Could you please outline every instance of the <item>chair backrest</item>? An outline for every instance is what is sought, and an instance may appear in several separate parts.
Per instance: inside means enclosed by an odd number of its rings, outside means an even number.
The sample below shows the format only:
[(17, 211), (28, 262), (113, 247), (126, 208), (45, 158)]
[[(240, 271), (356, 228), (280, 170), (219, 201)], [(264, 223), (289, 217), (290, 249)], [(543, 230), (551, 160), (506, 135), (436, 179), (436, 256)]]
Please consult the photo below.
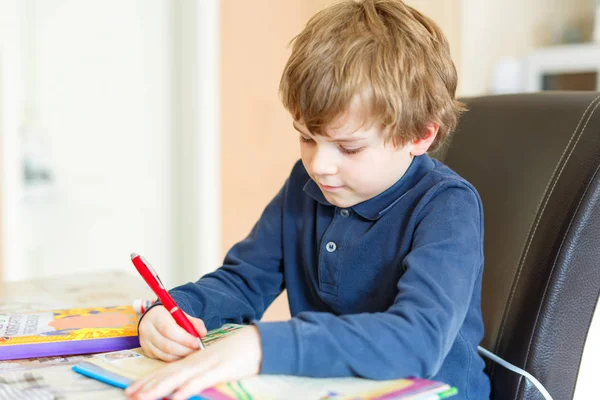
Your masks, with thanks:
[[(555, 399), (572, 399), (583, 349), (600, 290), (600, 92), (544, 92), (540, 93), (481, 97), (464, 100), (470, 109), (463, 117), (448, 146), (433, 156), (441, 159), (475, 186), (482, 197), (485, 219), (485, 265), (483, 281), (482, 308), (486, 332), (482, 346), (535, 376)], [(492, 400), (543, 399), (526, 379), (491, 362), (487, 369), (492, 381)]]

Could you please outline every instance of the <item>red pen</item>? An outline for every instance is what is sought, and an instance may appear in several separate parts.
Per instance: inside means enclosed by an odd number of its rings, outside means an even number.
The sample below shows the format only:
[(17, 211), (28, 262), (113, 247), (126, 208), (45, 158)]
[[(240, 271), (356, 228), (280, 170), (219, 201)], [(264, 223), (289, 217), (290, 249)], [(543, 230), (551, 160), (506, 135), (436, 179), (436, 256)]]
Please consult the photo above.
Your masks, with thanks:
[(142, 256), (132, 253), (131, 258), (132, 261), (137, 270), (165, 307), (173, 317), (178, 325), (194, 336), (198, 338), (200, 349), (204, 350), (205, 346), (200, 337), (200, 336), (182, 310), (177, 305), (165, 288), (157, 274), (149, 263)]

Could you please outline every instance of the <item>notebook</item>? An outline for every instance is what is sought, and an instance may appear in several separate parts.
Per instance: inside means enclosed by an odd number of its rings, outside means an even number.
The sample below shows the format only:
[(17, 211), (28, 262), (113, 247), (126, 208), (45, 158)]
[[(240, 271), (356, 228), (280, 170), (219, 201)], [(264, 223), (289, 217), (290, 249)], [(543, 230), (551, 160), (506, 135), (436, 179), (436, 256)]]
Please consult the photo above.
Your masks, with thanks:
[(108, 352), (139, 347), (139, 341), (137, 335), (137, 326), (138, 318), (132, 306), (116, 306), (114, 307), (103, 307), (34, 311), (30, 312), (0, 313), (0, 360), (11, 360), (36, 357), (59, 356), (104, 352)]
[[(449, 385), (439, 382), (422, 379), (402, 379), (386, 381), (375, 381), (357, 378), (342, 378), (328, 379), (275, 375), (260, 375), (238, 381), (221, 384), (206, 390), (190, 399), (200, 400), (227, 400), (278, 399), (282, 398), (304, 400), (316, 399), (321, 400), (378, 400), (409, 399), (414, 400), (445, 399), (457, 394), (457, 390)], [(164, 366), (163, 362), (146, 357), (142, 349), (128, 350), (96, 355), (74, 366), (73, 371), (123, 389), (133, 382)], [(207, 347), (244, 326), (228, 324), (217, 330), (211, 331), (203, 340)]]

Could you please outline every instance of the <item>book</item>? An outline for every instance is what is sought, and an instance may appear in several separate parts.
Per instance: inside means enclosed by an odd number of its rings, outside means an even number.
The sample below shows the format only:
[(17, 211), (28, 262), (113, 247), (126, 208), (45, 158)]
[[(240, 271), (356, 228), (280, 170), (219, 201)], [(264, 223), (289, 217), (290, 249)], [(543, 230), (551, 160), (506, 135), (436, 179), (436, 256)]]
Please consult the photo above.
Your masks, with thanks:
[(128, 349), (139, 347), (139, 341), (137, 335), (137, 326), (138, 318), (133, 307), (129, 306), (80, 308), (70, 309), (33, 311), (8, 313), (0, 313), (0, 360), (10, 360), (39, 357), (60, 356), (106, 352)]
[[(457, 394), (456, 389), (445, 383), (430, 380), (413, 378), (384, 381), (376, 381), (359, 378), (337, 378), (331, 379), (276, 375), (259, 375), (237, 381), (220, 384), (206, 390), (190, 399), (199, 400), (228, 400), (275, 399), (284, 398), (288, 399), (317, 400), (378, 400), (409, 399), (414, 400), (445, 399)], [(83, 375), (123, 389), (135, 381), (164, 366), (164, 362), (146, 357), (142, 349), (134, 349), (96, 355), (73, 366), (73, 370)], [(207, 347), (240, 329), (242, 325), (227, 324), (221, 328), (209, 332), (203, 340)]]

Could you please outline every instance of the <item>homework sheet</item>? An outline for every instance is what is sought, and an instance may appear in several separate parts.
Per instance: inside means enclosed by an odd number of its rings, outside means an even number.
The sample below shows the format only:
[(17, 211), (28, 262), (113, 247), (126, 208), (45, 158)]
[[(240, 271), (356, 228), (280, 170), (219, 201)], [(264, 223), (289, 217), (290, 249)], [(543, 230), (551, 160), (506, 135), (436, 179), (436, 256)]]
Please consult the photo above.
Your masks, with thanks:
[[(430, 381), (404, 379), (388, 381), (374, 381), (356, 378), (321, 379), (279, 375), (261, 375), (237, 381), (221, 384), (202, 392), (201, 397), (208, 400), (248, 400), (257, 399), (272, 400), (284, 398), (292, 400), (345, 400), (356, 399), (367, 400), (400, 398), (393, 395), (409, 389), (417, 389), (421, 387), (425, 390), (418, 395), (422, 396), (433, 395), (433, 397), (415, 397), (415, 399), (435, 398), (439, 399), (445, 397), (438, 397), (437, 392), (450, 390), (449, 386), (441, 383), (432, 385)], [(145, 357), (142, 349), (136, 349), (98, 355), (87, 361), (104, 369), (122, 376), (137, 380), (163, 366), (163, 362)]]
[[(359, 399), (364, 400), (406, 398), (401, 396), (406, 390), (418, 390), (420, 395), (414, 399), (441, 399), (438, 393), (446, 391), (448, 396), (454, 394), (449, 385), (441, 383), (418, 379), (404, 379), (385, 381), (375, 381), (357, 378), (322, 379), (279, 375), (262, 375), (218, 385), (201, 393), (202, 397), (208, 400), (216, 400), (289, 399), (308, 400), (312, 399), (327, 400)], [(165, 363), (145, 356), (142, 348), (127, 350), (96, 355), (86, 361), (113, 373), (134, 380), (139, 379), (162, 367)], [(225, 325), (220, 329), (210, 332), (203, 340), (206, 347), (244, 327), (239, 325)]]
[[(128, 350), (99, 354), (85, 360), (109, 371), (133, 380), (139, 379), (164, 366), (164, 362), (146, 357), (141, 347), (132, 350)], [(203, 342), (207, 347), (240, 329), (244, 327), (243, 325), (227, 324), (220, 328), (210, 332), (203, 338)]]

